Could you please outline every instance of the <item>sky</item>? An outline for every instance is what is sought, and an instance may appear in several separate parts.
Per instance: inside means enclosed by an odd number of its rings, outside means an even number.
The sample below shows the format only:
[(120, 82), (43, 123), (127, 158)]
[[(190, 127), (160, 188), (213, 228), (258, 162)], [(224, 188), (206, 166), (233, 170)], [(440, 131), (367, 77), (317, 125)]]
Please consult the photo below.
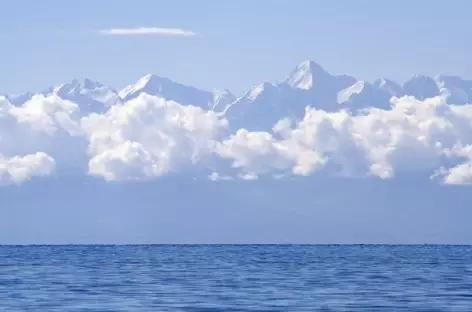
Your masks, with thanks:
[[(85, 0), (77, 2), (44, 0), (2, 1), (2, 18), (0, 22), (0, 39), (3, 48), (0, 57), (0, 92), (8, 94), (39, 90), (54, 84), (64, 83), (76, 78), (90, 77), (118, 89), (151, 72), (201, 89), (228, 88), (237, 95), (255, 83), (281, 80), (300, 62), (310, 59), (320, 64), (332, 73), (349, 74), (369, 81), (384, 75), (400, 82), (417, 73), (431, 75), (442, 74), (459, 75), (465, 78), (472, 78), (472, 41), (466, 39), (472, 36), (472, 24), (469, 13), (472, 9), (471, 1), (457, 0), (446, 2), (437, 0), (355, 1), (275, 0), (203, 1), (158, 1), (148, 0), (101, 2)], [(135, 29), (140, 28), (164, 28), (163, 32), (145, 35), (130, 31), (117, 35), (106, 31), (112, 29)]]
[(445, 187), (429, 183), (422, 179), (408, 177), (390, 180), (313, 179), (307, 183), (293, 181), (287, 182), (265, 183), (258, 181), (226, 181), (219, 183), (208, 181), (182, 181), (166, 178), (152, 182), (134, 184), (124, 183), (103, 184), (98, 180), (49, 179), (26, 182), (22, 187), (10, 186), (0, 188), (0, 244), (180, 244), (226, 244), (283, 243), (324, 244), (471, 244), (472, 231), (470, 226), (472, 197), (468, 187)]
[[(0, 97), (0, 244), (105, 243), (472, 243), (472, 191), (472, 85), (466, 81), (442, 78), (440, 85), (420, 77), (410, 86), (414, 96), (391, 97), (388, 83), (375, 89), (356, 83), (349, 78), (324, 75), (315, 64), (307, 62), (292, 76), (294, 84), (258, 86), (222, 114), (214, 104), (213, 94), (182, 88), (152, 76), (125, 97), (98, 86), (71, 90), (67, 87), (31, 97)], [(57, 1), (18, 0), (2, 2), (0, 72), (0, 94), (40, 90), (52, 85), (86, 77), (120, 88), (151, 72), (201, 89), (226, 88), (239, 94), (257, 82), (282, 80), (298, 64), (310, 58), (334, 74), (347, 74), (369, 80), (384, 76), (401, 82), (417, 73), (434, 76), (438, 73), (472, 78), (471, 1), (364, 1), (204, 1)], [(348, 102), (337, 101), (340, 90), (350, 91)]]

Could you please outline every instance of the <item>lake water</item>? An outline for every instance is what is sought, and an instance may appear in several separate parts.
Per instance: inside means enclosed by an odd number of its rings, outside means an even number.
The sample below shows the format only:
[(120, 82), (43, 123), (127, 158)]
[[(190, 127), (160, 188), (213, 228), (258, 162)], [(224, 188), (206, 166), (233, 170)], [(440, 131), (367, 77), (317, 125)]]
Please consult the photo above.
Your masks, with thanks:
[(290, 245), (168, 246), (151, 245), (147, 246), (0, 246), (0, 311), (144, 311), (399, 311), (472, 311), (472, 247), (466, 246), (298, 246)]

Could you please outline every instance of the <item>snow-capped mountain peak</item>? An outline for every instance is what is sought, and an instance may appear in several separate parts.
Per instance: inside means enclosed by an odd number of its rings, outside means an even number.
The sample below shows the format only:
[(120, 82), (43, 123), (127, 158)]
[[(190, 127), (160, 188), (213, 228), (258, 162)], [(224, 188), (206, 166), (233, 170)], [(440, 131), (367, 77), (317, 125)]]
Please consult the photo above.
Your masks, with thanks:
[(38, 92), (30, 92), (18, 95), (8, 97), (9, 101), (14, 105), (19, 106), (24, 104), (38, 94), (48, 97), (49, 96), (56, 96), (64, 100), (68, 100), (77, 104), (83, 113), (94, 112), (104, 112), (109, 106), (122, 102), (115, 90), (89, 78), (81, 79), (74, 79), (68, 83), (54, 85), (42, 90)]
[(92, 79), (75, 79), (68, 83), (53, 86), (40, 92), (32, 92), (16, 95), (5, 95), (1, 102), (9, 102), (14, 105), (21, 105), (28, 101), (36, 94), (47, 96), (56, 96), (76, 103), (83, 113), (106, 111), (110, 106), (123, 103), (135, 98), (144, 93), (181, 104), (198, 106), (206, 110), (213, 110), (223, 115), (232, 122), (232, 126), (260, 130), (269, 129), (279, 120), (288, 116), (295, 122), (304, 116), (306, 105), (328, 111), (334, 111), (344, 107), (354, 113), (368, 107), (390, 109), (390, 101), (393, 96), (400, 97), (406, 95), (411, 95), (421, 100), (436, 96), (443, 96), (448, 103), (463, 104), (472, 102), (472, 81), (453, 76), (437, 76), (433, 78), (423, 75), (416, 75), (401, 85), (386, 78), (378, 79), (371, 83), (346, 75), (332, 75), (318, 64), (312, 61), (304, 61), (294, 68), (282, 82), (254, 84), (237, 99), (228, 89), (218, 89), (207, 91), (188, 86), (154, 74), (147, 74), (118, 92)]
[(128, 85), (119, 92), (120, 97), (124, 99), (129, 97), (134, 94), (144, 92), (149, 94), (154, 95), (162, 91), (163, 84), (169, 84), (170, 80), (169, 79), (160, 77), (154, 74), (147, 74), (139, 79), (136, 83)]
[(235, 96), (227, 89), (214, 89), (213, 92), (213, 94), (215, 98), (215, 100), (217, 100), (221, 98), (232, 96)]
[(147, 74), (141, 78), (135, 83), (127, 86), (122, 90), (119, 93), (120, 98), (126, 101), (133, 99), (139, 96), (139, 94), (144, 93), (155, 96), (174, 101), (184, 105), (193, 105), (208, 109), (212, 108), (214, 101), (214, 93), (202, 90), (175, 82), (167, 78), (165, 78), (152, 74)]
[(79, 105), (82, 112), (102, 112), (112, 105), (121, 103), (121, 100), (117, 92), (113, 89), (101, 83), (88, 78), (82, 79), (84, 80), (74, 79), (69, 83), (60, 85), (57, 85), (42, 93), (46, 95), (56, 95), (65, 100), (68, 100), (74, 102)]
[(312, 88), (314, 84), (316, 79), (322, 79), (327, 76), (330, 76), (320, 65), (312, 61), (307, 60), (298, 65), (290, 74), (290, 75), (285, 78), (284, 82), (293, 88), (308, 90)]
[(263, 92), (269, 89), (274, 88), (275, 88), (275, 85), (268, 82), (266, 82), (252, 86), (250, 90), (243, 95), (243, 99), (244, 98), (249, 101), (253, 101), (257, 99), (258, 97), (262, 95)]
[(68, 94), (82, 94), (100, 89), (106, 89), (113, 90), (105, 86), (101, 82), (94, 81), (88, 78), (86, 78), (82, 80), (77, 79), (73, 79), (70, 83), (57, 85), (51, 88), (50, 87), (51, 93), (56, 93), (59, 95), (67, 93)]
[(211, 108), (216, 111), (223, 111), (232, 103), (236, 100), (236, 97), (227, 89), (214, 89), (212, 93), (213, 93), (213, 104)]

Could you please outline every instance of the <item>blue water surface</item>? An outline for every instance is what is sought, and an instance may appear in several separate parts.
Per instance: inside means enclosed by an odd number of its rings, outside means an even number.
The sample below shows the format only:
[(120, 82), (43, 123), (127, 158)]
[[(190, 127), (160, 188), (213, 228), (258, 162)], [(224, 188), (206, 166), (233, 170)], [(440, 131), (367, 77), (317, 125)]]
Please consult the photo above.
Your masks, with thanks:
[(170, 246), (151, 245), (143, 246), (0, 246), (0, 311), (163, 311), (472, 311), (472, 246), (395, 246), (341, 245), (319, 246), (284, 245), (230, 245)]

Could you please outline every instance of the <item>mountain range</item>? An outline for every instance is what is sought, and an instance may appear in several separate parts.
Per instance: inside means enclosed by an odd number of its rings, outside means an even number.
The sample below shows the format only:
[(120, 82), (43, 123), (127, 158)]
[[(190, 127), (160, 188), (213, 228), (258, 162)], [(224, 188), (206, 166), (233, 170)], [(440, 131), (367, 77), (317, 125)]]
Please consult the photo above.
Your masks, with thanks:
[(278, 82), (265, 82), (255, 85), (238, 97), (234, 95), (228, 90), (219, 90), (207, 91), (184, 85), (153, 74), (146, 75), (136, 82), (118, 90), (87, 78), (82, 80), (75, 79), (69, 83), (53, 86), (38, 92), (28, 92), (17, 95), (4, 95), (3, 97), (14, 105), (20, 106), (38, 93), (47, 96), (56, 95), (63, 99), (76, 103), (84, 114), (93, 112), (102, 113), (112, 106), (134, 99), (142, 93), (146, 93), (185, 105), (194, 105), (207, 110), (213, 110), (225, 116), (229, 121), (232, 128), (238, 129), (243, 127), (251, 131), (268, 130), (279, 120), (285, 117), (289, 117), (296, 121), (303, 117), (307, 105), (327, 111), (336, 111), (342, 109), (350, 110), (354, 114), (365, 108), (374, 107), (388, 110), (391, 97), (412, 96), (420, 100), (441, 95), (449, 104), (461, 104), (472, 103), (472, 80), (467, 80), (460, 77), (440, 75), (433, 77), (422, 75), (415, 75), (401, 85), (385, 77), (370, 82), (346, 75), (333, 75), (313, 61), (305, 61), (292, 70), (286, 78)]

